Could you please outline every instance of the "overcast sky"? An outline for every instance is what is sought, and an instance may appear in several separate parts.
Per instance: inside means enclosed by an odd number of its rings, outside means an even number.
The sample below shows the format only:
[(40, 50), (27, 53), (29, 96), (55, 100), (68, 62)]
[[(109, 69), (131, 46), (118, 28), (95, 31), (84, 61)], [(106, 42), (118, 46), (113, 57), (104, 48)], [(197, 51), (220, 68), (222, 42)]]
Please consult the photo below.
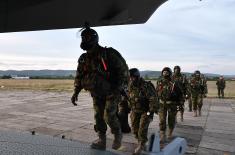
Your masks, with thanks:
[[(118, 50), (126, 60), (130, 68), (135, 66), (141, 70), (160, 70), (167, 65), (172, 68), (176, 65), (181, 65), (182, 71), (189, 72), (199, 70), (204, 73), (235, 74), (235, 0), (169, 0), (160, 7), (152, 16), (147, 23), (139, 25), (131, 25), (103, 27), (94, 28), (98, 33), (100, 37), (100, 45), (112, 47)], [(4, 70), (13, 69), (18, 70), (35, 69), (64, 69), (75, 70), (77, 65), (77, 59), (83, 52), (80, 48), (80, 38), (76, 36), (78, 29), (69, 29), (65, 30), (59, 30), (13, 33), (0, 33), (0, 70)]]

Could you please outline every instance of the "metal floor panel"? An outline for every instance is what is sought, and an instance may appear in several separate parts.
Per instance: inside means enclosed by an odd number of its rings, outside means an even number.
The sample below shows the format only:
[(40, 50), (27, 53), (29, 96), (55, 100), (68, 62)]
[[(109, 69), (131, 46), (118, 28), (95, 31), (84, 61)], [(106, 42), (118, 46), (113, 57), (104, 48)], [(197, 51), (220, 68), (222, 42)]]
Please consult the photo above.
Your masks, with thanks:
[(91, 149), (90, 149), (88, 144), (80, 143), (82, 142), (68, 140), (50, 136), (42, 135), (32, 135), (29, 133), (24, 133), (9, 131), (0, 131), (0, 154), (3, 155), (117, 155), (119, 154), (109, 151), (102, 151)]

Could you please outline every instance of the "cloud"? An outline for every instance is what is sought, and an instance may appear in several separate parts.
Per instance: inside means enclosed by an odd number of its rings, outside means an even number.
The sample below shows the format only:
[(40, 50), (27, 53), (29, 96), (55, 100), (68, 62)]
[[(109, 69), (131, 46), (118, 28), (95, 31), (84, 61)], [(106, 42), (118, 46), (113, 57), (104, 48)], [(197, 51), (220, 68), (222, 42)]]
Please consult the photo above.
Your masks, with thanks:
[[(101, 45), (115, 48), (121, 53), (131, 67), (137, 67), (143, 70), (160, 70), (166, 66), (180, 65), (183, 70), (191, 72), (199, 68), (203, 72), (209, 72), (235, 74), (230, 68), (235, 68), (235, 55), (234, 51), (235, 47), (234, 41), (235, 31), (235, 0), (191, 0), (185, 1), (173, 0), (169, 0), (156, 11), (146, 24), (103, 27), (99, 27), (95, 28), (99, 34)], [(28, 68), (38, 68), (43, 69), (48, 68), (75, 69), (77, 59), (83, 52), (80, 48), (80, 37), (76, 37), (78, 29), (70, 29), (68, 30), (40, 31), (36, 32), (0, 34), (0, 66), (2, 69), (15, 68), (23, 69)]]

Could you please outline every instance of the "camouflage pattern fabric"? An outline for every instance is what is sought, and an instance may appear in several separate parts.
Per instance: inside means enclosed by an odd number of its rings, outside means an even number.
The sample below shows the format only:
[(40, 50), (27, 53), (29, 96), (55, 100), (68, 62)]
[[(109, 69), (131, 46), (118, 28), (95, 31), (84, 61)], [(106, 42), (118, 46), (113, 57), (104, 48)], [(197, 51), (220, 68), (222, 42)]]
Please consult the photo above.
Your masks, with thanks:
[(189, 112), (190, 111), (191, 113), (192, 109), (192, 100), (191, 95), (192, 97), (191, 93), (191, 89), (190, 85), (191, 77), (190, 77), (186, 80), (188, 81), (187, 88), (187, 94), (186, 92), (188, 101)]
[(130, 85), (128, 91), (129, 89), (129, 105), (131, 109), (131, 120), (132, 130), (135, 135), (135, 136), (140, 142), (145, 143), (147, 142), (147, 138), (148, 128), (150, 123), (153, 118), (153, 116), (154, 112), (158, 113), (158, 109), (159, 105), (155, 89), (152, 83), (144, 81), (144, 79), (140, 78), (137, 85), (131, 84)]
[(184, 108), (185, 96), (187, 95), (188, 83), (186, 76), (184, 74), (178, 73), (180, 74), (175, 74), (172, 76), (172, 80), (173, 82), (177, 82), (178, 83), (181, 90), (182, 93), (183, 91), (183, 94), (180, 100), (178, 102), (177, 100), (178, 110), (182, 113), (184, 113)]
[(204, 96), (202, 97), (206, 97), (206, 96), (208, 93), (207, 80), (207, 79), (204, 74), (201, 74), (201, 77), (204, 88), (203, 94)]
[(93, 97), (94, 116), (95, 120), (95, 131), (99, 133), (104, 134), (106, 133), (107, 127), (106, 123), (110, 126), (111, 130), (111, 133), (115, 134), (120, 132), (120, 125), (119, 121), (117, 117), (117, 106), (120, 101), (120, 96), (112, 95), (109, 96), (105, 97)]
[(144, 81), (144, 79), (140, 78), (137, 86), (130, 84), (129, 89), (129, 102), (131, 110), (138, 113), (142, 113), (150, 111), (151, 112), (155, 112), (157, 113), (159, 107), (158, 100), (155, 89), (152, 83)]
[(146, 143), (148, 140), (147, 136), (148, 134), (148, 129), (149, 125), (153, 118), (153, 114), (151, 115), (147, 115), (147, 113), (137, 113), (132, 111), (130, 117), (131, 118), (132, 132), (134, 133), (136, 140), (137, 138), (139, 142)]
[(160, 103), (159, 116), (160, 124), (159, 122), (160, 131), (166, 131), (167, 117), (168, 114), (168, 125), (169, 129), (174, 129), (175, 127), (175, 122), (177, 110), (177, 107), (175, 103), (174, 102), (170, 102), (166, 103), (162, 102)]
[(200, 111), (202, 107), (203, 103), (203, 95), (204, 97), (206, 87), (204, 82), (202, 78), (200, 77), (195, 77), (194, 74), (191, 78), (189, 84), (190, 86), (191, 98), (194, 112), (195, 110), (199, 110)]
[(113, 133), (121, 131), (120, 124), (117, 117), (117, 107), (121, 97), (120, 95), (120, 91), (123, 86), (128, 83), (129, 73), (128, 67), (125, 61), (122, 57), (119, 52), (112, 48), (104, 48), (98, 45), (93, 52), (89, 53), (83, 53), (78, 60), (78, 65), (75, 78), (74, 85), (74, 94), (78, 95), (82, 88), (83, 89), (88, 90), (93, 98), (93, 102), (95, 113), (95, 130), (99, 133), (105, 133), (107, 129), (107, 124), (109, 125)]
[(223, 79), (218, 79), (216, 83), (218, 92), (218, 96), (220, 99), (221, 95), (223, 99), (224, 96), (224, 91), (226, 84), (225, 80)]
[(160, 100), (160, 106), (159, 113), (160, 124), (159, 122), (160, 130), (161, 131), (166, 131), (166, 120), (168, 114), (168, 123), (169, 129), (174, 129), (175, 125), (175, 121), (177, 110), (177, 102), (171, 99), (170, 95), (172, 92), (174, 85), (172, 81), (165, 79), (161, 77), (157, 82), (156, 89), (158, 96)]

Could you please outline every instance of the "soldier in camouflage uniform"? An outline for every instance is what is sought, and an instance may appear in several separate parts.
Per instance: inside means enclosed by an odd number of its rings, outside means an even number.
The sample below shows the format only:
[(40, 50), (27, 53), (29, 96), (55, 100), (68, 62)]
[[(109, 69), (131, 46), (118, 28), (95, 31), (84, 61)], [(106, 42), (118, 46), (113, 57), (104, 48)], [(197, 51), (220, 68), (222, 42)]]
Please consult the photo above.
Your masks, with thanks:
[(191, 95), (191, 99), (192, 101), (194, 114), (193, 115), (194, 117), (201, 116), (201, 110), (203, 103), (203, 98), (205, 94), (206, 88), (205, 84), (204, 79), (201, 78), (201, 74), (200, 71), (195, 71), (191, 78), (189, 83)]
[[(181, 90), (181, 92), (183, 92), (182, 98), (178, 101), (180, 102), (176, 104), (179, 105), (177, 109), (180, 111), (181, 121), (182, 122), (183, 122), (184, 106), (185, 98), (187, 94), (187, 85), (188, 83), (185, 75), (181, 73), (181, 69), (180, 66), (175, 66), (174, 69), (174, 73), (172, 77), (173, 82), (174, 82), (178, 83)], [(177, 116), (176, 114), (176, 118), (177, 120)]]
[(137, 68), (134, 68), (130, 69), (130, 80), (131, 82), (129, 86), (129, 103), (131, 110), (131, 120), (132, 130), (135, 136), (138, 141), (138, 145), (134, 153), (136, 155), (141, 153), (141, 152), (145, 147), (145, 145), (148, 139), (147, 140), (148, 129), (149, 125), (153, 118), (154, 112), (157, 113), (159, 105), (158, 100), (155, 89), (151, 81), (148, 82), (144, 80), (144, 79), (140, 77), (140, 73), (138, 69)]
[(161, 76), (157, 82), (156, 87), (157, 97), (158, 95), (160, 103), (159, 114), (158, 112), (160, 121), (159, 125), (160, 127), (160, 142), (163, 144), (165, 141), (166, 124), (167, 116), (168, 114), (168, 127), (169, 125), (168, 138), (170, 139), (172, 138), (172, 134), (175, 126), (175, 119), (177, 111), (177, 102), (178, 104), (182, 96), (182, 93), (178, 83), (172, 81), (172, 72), (170, 68), (169, 67), (165, 67), (162, 71)]
[(118, 51), (112, 48), (101, 47), (98, 43), (98, 35), (96, 31), (88, 27), (86, 27), (81, 33), (82, 41), (80, 47), (87, 52), (83, 53), (78, 60), (78, 65), (74, 85), (74, 93), (72, 96), (71, 101), (74, 105), (78, 105), (76, 103), (79, 92), (83, 89), (88, 90), (93, 98), (93, 102), (95, 123), (94, 129), (98, 134), (99, 139), (91, 144), (91, 148), (104, 150), (106, 147), (106, 137), (107, 123), (111, 129), (111, 131), (114, 135), (114, 139), (112, 147), (114, 149), (118, 149), (121, 145), (122, 136), (121, 129), (119, 121), (117, 117), (117, 108), (120, 101), (121, 97), (120, 93), (124, 84), (128, 83), (129, 73), (128, 67), (125, 61)]
[(223, 99), (224, 97), (224, 91), (226, 84), (226, 83), (223, 76), (220, 76), (216, 83), (218, 92), (218, 97), (221, 98), (221, 94)]

